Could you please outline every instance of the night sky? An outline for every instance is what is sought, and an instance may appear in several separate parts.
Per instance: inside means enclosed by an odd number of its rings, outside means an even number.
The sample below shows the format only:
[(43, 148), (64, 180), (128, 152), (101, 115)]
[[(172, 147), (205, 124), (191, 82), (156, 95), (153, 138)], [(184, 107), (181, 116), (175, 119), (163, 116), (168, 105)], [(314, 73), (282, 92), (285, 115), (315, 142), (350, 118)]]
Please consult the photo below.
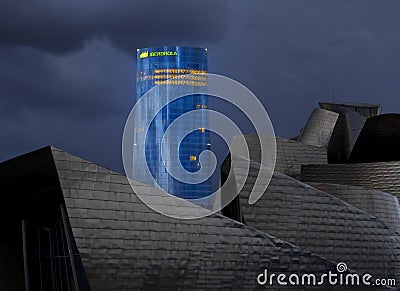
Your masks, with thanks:
[(246, 85), (260, 98), (268, 112), (278, 136), (291, 137), (297, 134), (319, 101), (332, 101), (334, 89), (336, 102), (361, 102), (382, 104), (384, 113), (400, 111), (400, 0), (333, 0), (286, 1), (282, 0), (203, 0), (199, 1), (185, 0), (142, 1), (128, 0), (67, 0), (32, 0), (28, 1), (2, 0), (0, 6), (0, 161), (48, 145), (52, 145), (122, 173), (121, 148), (122, 134), (126, 118), (134, 104), (135, 94), (136, 48), (167, 45), (207, 46), (210, 72), (226, 75)]

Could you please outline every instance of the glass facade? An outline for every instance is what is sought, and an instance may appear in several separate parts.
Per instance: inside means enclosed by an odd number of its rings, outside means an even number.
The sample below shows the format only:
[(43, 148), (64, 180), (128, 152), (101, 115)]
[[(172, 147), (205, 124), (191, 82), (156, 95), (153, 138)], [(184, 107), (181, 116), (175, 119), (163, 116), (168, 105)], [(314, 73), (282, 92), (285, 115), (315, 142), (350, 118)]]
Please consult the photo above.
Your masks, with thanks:
[[(189, 88), (207, 87), (207, 50), (203, 48), (185, 47), (178, 46), (174, 47), (167, 46), (165, 47), (144, 48), (137, 51), (137, 72), (136, 93), (138, 100), (149, 90), (155, 86), (166, 82), (167, 86), (175, 90), (181, 86), (185, 87), (185, 92)], [(175, 119), (190, 111), (208, 108), (208, 99), (206, 94), (191, 94), (170, 102), (159, 111), (153, 119), (145, 137), (142, 128), (135, 128), (134, 139), (145, 138), (145, 153), (147, 165), (157, 185), (152, 185), (161, 188), (167, 192), (176, 196), (187, 199), (194, 199), (206, 197), (212, 192), (211, 178), (199, 184), (190, 184), (181, 182), (170, 175), (165, 166), (161, 155), (162, 141), (167, 129)], [(210, 149), (210, 132), (206, 130), (208, 121), (202, 113), (190, 120), (190, 124), (185, 123), (185, 128), (190, 128), (196, 129), (185, 136), (181, 143), (173, 139), (164, 141), (163, 156), (169, 159), (176, 159), (178, 150), (179, 160), (184, 169), (189, 172), (196, 172), (200, 169), (199, 156), (202, 151)], [(152, 118), (146, 115), (150, 107), (156, 107), (162, 98), (156, 94), (165, 94), (166, 91), (155, 92), (155, 99), (145, 103), (140, 109), (143, 119)], [(135, 179), (141, 181), (141, 172), (137, 164), (133, 171)], [(178, 126), (175, 130), (184, 132), (184, 128)], [(142, 181), (148, 185), (148, 181)]]

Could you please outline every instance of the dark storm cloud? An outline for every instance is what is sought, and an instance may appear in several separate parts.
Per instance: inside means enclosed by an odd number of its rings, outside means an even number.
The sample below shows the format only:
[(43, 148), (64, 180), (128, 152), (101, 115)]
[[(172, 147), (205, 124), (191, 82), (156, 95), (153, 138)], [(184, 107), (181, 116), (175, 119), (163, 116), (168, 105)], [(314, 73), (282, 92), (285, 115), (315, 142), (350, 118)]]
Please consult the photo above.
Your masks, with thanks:
[(0, 9), (0, 161), (49, 143), (121, 172), (121, 139), (125, 120), (134, 102), (135, 94), (135, 49), (139, 47), (167, 45), (187, 45), (208, 47), (209, 67), (211, 71), (234, 78), (249, 87), (262, 101), (269, 113), (278, 135), (287, 137), (297, 134), (318, 101), (332, 100), (332, 91), (335, 90), (335, 101), (382, 103), (384, 111), (400, 112), (398, 72), (400, 66), (399, 1), (339, 0), (323, 1), (249, 0), (209, 1), (175, 0), (163, 1), (103, 0), (63, 1), (1, 1)]
[[(83, 49), (78, 53), (65, 56), (55, 56), (33, 49), (24, 47), (0, 48), (0, 54), (8, 57), (0, 58), (0, 95), (6, 97), (1, 101), (2, 108), (6, 109), (5, 115), (11, 108), (14, 115), (25, 110), (35, 111), (40, 110), (49, 110), (58, 111), (62, 114), (66, 113), (78, 118), (87, 118), (102, 117), (106, 115), (119, 113), (125, 98), (118, 96), (118, 92), (121, 87), (115, 87), (117, 83), (134, 77), (133, 68), (130, 73), (122, 69), (128, 66), (131, 60), (115, 51), (111, 46), (103, 43), (93, 43), (92, 45)], [(134, 84), (129, 88), (124, 88), (132, 90)]]
[(307, 116), (319, 101), (333, 101), (333, 89), (335, 93), (335, 101), (344, 102), (361, 102), (382, 103), (384, 111), (400, 111), (399, 86), (396, 80), (400, 63), (398, 48), (400, 41), (400, 20), (396, 15), (400, 8), (400, 1), (367, 1), (352, 0), (348, 1), (254, 1), (244, 6), (236, 2), (232, 18), (239, 19), (232, 29), (235, 33), (228, 34), (223, 46), (216, 47), (216, 56), (210, 52), (210, 62), (216, 70), (241, 81), (254, 91), (268, 110), (278, 134), (282, 136), (294, 136), (306, 121)]
[(178, 0), (158, 1), (141, 0), (137, 1), (129, 0), (107, 1), (103, 0), (89, 1), (54, 1), (50, 0), (38, 1), (21, 1), (7, 0), (0, 3), (0, 43), (7, 45), (16, 45), (32, 47), (55, 53), (61, 53), (81, 49), (87, 41), (98, 38), (111, 40), (116, 45), (132, 51), (137, 48), (139, 38), (148, 42), (164, 40), (180, 42), (190, 40), (194, 41), (203, 39), (216, 40), (223, 34), (226, 23), (224, 17), (227, 8), (222, 1), (209, 0), (195, 1)]
[(23, 47), (1, 48), (0, 52), (2, 56), (8, 56), (0, 58), (0, 131), (1, 135), (0, 154), (1, 159), (50, 144), (67, 150), (113, 168), (121, 170), (120, 146), (124, 122), (127, 115), (134, 102), (134, 85), (133, 80), (135, 76), (133, 59), (121, 53), (106, 42), (94, 42), (78, 52), (64, 56), (52, 55), (35, 49)]

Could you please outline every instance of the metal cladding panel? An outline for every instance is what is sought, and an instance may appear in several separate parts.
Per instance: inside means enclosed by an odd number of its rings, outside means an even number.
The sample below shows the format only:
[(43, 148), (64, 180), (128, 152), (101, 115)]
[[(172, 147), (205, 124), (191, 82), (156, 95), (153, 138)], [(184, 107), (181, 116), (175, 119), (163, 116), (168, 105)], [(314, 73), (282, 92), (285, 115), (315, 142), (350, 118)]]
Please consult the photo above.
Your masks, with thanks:
[(325, 148), (318, 147), (309, 145), (301, 142), (298, 142), (282, 138), (276, 138), (277, 146), (277, 158), (275, 168), (275, 170), (286, 174), (290, 176), (298, 178), (300, 175), (301, 169), (301, 165), (319, 163), (323, 164), (327, 163), (327, 152)]
[(331, 140), (328, 146), (328, 163), (346, 163), (350, 154), (350, 143), (348, 131), (347, 121), (345, 115), (340, 115), (338, 119), (331, 137)]
[[(266, 290), (265, 286), (258, 286), (255, 279), (258, 274), (266, 268), (272, 272), (288, 274), (294, 273), (301, 274), (305, 272), (318, 274), (335, 270), (335, 264), (319, 256), (280, 239), (217, 214), (206, 219), (185, 221), (167, 218), (154, 212), (141, 203), (131, 190), (125, 177), (106, 169), (56, 149), (45, 148), (40, 150), (40, 154), (30, 153), (10, 162), (0, 163), (0, 171), (3, 178), (3, 199), (22, 202), (28, 209), (41, 201), (36, 195), (49, 199), (53, 196), (57, 197), (56, 201), (42, 203), (44, 208), (33, 207), (35, 214), (45, 218), (65, 202), (73, 235), (72, 243), (78, 247), (80, 253), (74, 255), (76, 259), (82, 258), (84, 269), (78, 268), (80, 276), (86, 271), (93, 290), (214, 290), (218, 289), (235, 290)], [(9, 273), (0, 274), (0, 280), (15, 279), (11, 274), (7, 260), (20, 260), (7, 245), (2, 238), (0, 246), (0, 263)], [(17, 234), (21, 231), (19, 222), (15, 227), (10, 221), (19, 209), (26, 215), (26, 210), (17, 208), (13, 203), (3, 203), (6, 210), (1, 212), (4, 216), (3, 222)], [(267, 286), (267, 290), (288, 290), (287, 285), (280, 288)], [(345, 290), (383, 290), (383, 288), (363, 288)], [(4, 290), (12, 290), (2, 280), (0, 284)], [(140, 190), (155, 194), (149, 186)], [(315, 288), (296, 288), (295, 290), (315, 290)], [(344, 290), (339, 286), (328, 290)], [(14, 286), (15, 291), (23, 288)], [(200, 208), (193, 206), (193, 212)], [(370, 228), (364, 230), (371, 234)], [(21, 265), (19, 271), (23, 272)]]
[[(400, 277), (400, 236), (389, 226), (375, 217), (331, 195), (321, 191), (279, 172), (275, 172), (270, 184), (261, 199), (254, 204), (250, 205), (248, 199), (255, 182), (258, 171), (259, 164), (252, 162), (249, 176), (240, 194), (240, 208), (244, 221), (248, 225), (264, 232), (278, 237), (335, 262), (346, 262), (350, 268), (357, 272), (368, 273), (378, 276), (395, 277), (399, 283)], [(235, 168), (235, 179), (244, 179), (238, 175), (241, 171)]]
[(337, 107), (343, 108), (356, 112), (361, 115), (368, 118), (376, 116), (380, 114), (382, 108), (381, 105), (377, 104), (359, 103), (336, 103), (324, 102), (320, 102), (319, 104), (321, 108), (328, 110), (332, 110), (335, 111)]
[(341, 106), (336, 104), (332, 104), (329, 106), (329, 110), (340, 114), (340, 115), (332, 135), (328, 148), (329, 163), (338, 163), (347, 161), (360, 134), (363, 128), (367, 118), (355, 111), (346, 107)]
[[(290, 176), (298, 178), (300, 175), (301, 165), (321, 163), (322, 164), (327, 163), (327, 152), (325, 148), (310, 145), (300, 142), (278, 137), (276, 137), (276, 146), (277, 152), (275, 169)], [(248, 145), (251, 160), (257, 162), (261, 161), (260, 150), (260, 143), (259, 136), (255, 134), (246, 134), (244, 136)], [(265, 142), (266, 137), (260, 136), (261, 142)], [(238, 139), (233, 139), (234, 143)]]
[(301, 175), (301, 180), (307, 182), (328, 183), (350, 185), (374, 189), (389, 193), (394, 195), (400, 198), (400, 161), (396, 162), (363, 163), (353, 164), (339, 164), (317, 165), (308, 165), (302, 166)]
[(369, 118), (359, 136), (349, 159), (349, 162), (354, 163), (375, 162), (396, 161), (400, 161), (400, 114), (383, 114), (373, 118)]
[(300, 142), (311, 145), (315, 146), (324, 147), (328, 146), (334, 129), (339, 116), (339, 114), (334, 112), (318, 108), (313, 110), (313, 111), (308, 120), (306, 125), (302, 131), (298, 140)]
[[(312, 253), (262, 232), (217, 214), (210, 217), (197, 220), (178, 220), (166, 217), (155, 212), (142, 203), (130, 187), (126, 177), (61, 151), (53, 149), (53, 154), (63, 193), (72, 230), (88, 279), (93, 290), (214, 290), (218, 289), (237, 290), (245, 290), (266, 289), (256, 283), (257, 275), (267, 267), (270, 272), (289, 273), (313, 272), (318, 273), (335, 270), (335, 264)], [(155, 191), (150, 187), (145, 187), (142, 191)]]
[(368, 119), (358, 113), (350, 110), (348, 110), (345, 114), (346, 116), (349, 133), (350, 146), (351, 148), (350, 152), (352, 151), (355, 144), (367, 120)]
[(322, 191), (330, 194), (376, 217), (390, 226), (400, 233), (400, 209), (399, 202), (396, 196), (380, 191), (359, 187), (335, 184), (317, 183), (308, 183), (309, 185)]

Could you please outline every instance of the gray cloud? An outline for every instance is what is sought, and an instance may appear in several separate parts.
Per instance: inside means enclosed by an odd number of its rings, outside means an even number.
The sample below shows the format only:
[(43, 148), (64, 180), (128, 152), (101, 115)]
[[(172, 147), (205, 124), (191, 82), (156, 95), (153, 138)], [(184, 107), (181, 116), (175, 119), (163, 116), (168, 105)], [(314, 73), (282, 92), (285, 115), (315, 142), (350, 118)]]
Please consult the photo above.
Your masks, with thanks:
[(0, 3), (0, 43), (7, 45), (16, 45), (33, 47), (54, 53), (62, 53), (82, 49), (87, 41), (98, 38), (111, 40), (114, 44), (127, 50), (134, 51), (138, 44), (145, 42), (150, 44), (155, 42), (159, 45), (160, 40), (171, 42), (194, 41), (207, 39), (216, 41), (222, 35), (227, 24), (225, 17), (227, 5), (222, 1), (208, 0), (196, 1), (174, 0), (165, 1), (131, 0), (61, 1), (19, 1), (7, 0)]
[(8, 58), (0, 58), (0, 131), (2, 138), (0, 146), (0, 159), (4, 159), (17, 154), (50, 144), (70, 151), (87, 158), (115, 169), (121, 170), (120, 146), (124, 121), (134, 103), (134, 82), (135, 72), (133, 59), (113, 48), (109, 43), (94, 41), (86, 45), (84, 49), (64, 56), (52, 55), (35, 49), (18, 47), (8, 48), (2, 48), (1, 53), (7, 54)]
[[(130, 81), (135, 77), (133, 59), (119, 53), (108, 42), (92, 42), (76, 53), (63, 56), (55, 56), (35, 49), (23, 47), (2, 48), (0, 52), (8, 58), (0, 58), (0, 94), (5, 97), (0, 104), (7, 111), (13, 108), (14, 115), (22, 110), (29, 110), (33, 111), (46, 109), (55, 111), (59, 110), (61, 114), (66, 113), (78, 118), (102, 117), (106, 115), (119, 113), (128, 96), (133, 98), (134, 84), (128, 85), (128, 81)], [(133, 104), (133, 100), (129, 104)]]
[(396, 16), (400, 3), (396, 1), (387, 1), (383, 2), (351, 0), (352, 1), (253, 1), (244, 7), (236, 2), (233, 18), (240, 19), (234, 25), (234, 32), (226, 36), (223, 46), (215, 47), (217, 57), (210, 52), (210, 62), (215, 70), (236, 78), (245, 84), (257, 94), (269, 112), (277, 132), (282, 136), (292, 136), (296, 134), (317, 102), (324, 100), (332, 100), (332, 91), (335, 90), (335, 101), (344, 101), (382, 103), (384, 110), (400, 111), (400, 101), (398, 97), (398, 86), (395, 78), (400, 61), (397, 49), (400, 42), (398, 31), (400, 20)]

